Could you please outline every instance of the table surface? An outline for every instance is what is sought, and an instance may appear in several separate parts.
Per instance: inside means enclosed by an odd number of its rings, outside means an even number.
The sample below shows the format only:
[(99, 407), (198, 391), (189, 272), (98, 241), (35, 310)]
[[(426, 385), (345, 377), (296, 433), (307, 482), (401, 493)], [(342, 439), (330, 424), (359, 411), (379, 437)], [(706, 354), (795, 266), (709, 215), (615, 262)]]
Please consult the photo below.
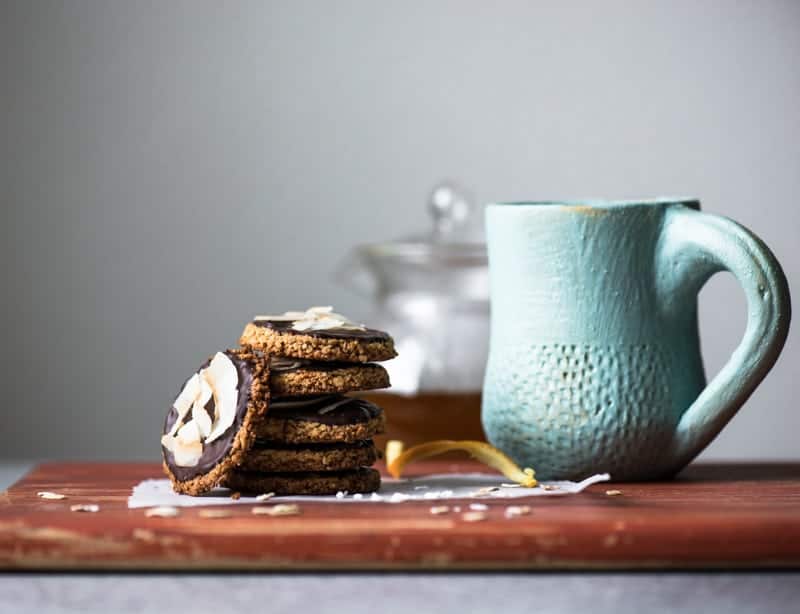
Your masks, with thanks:
[[(800, 595), (800, 572), (678, 572), (436, 573), (322, 573), (214, 574), (201, 573), (141, 574), (100, 574), (8, 573), (0, 575), (0, 614), (30, 612), (173, 612), (183, 610), (195, 613), (260, 608), (269, 603), (270, 613), (295, 612), (314, 595), (313, 614), (346, 611), (356, 614), (363, 612), (407, 613), (411, 610), (446, 612), (480, 612), (503, 608), (504, 612), (553, 612), (591, 610), (593, 614), (637, 612), (795, 612)], [(35, 463), (0, 461), (0, 488), (6, 488), (32, 467)]]
[[(321, 570), (506, 571), (514, 570), (715, 569), (800, 568), (800, 464), (694, 464), (671, 481), (593, 485), (579, 495), (517, 498), (512, 502), (530, 504), (530, 513), (513, 518), (505, 517), (510, 500), (488, 496), (480, 500), (486, 508), (481, 522), (471, 522), (461, 511), (432, 515), (430, 500), (409, 501), (399, 504), (329, 500), (301, 502), (301, 515), (272, 519), (250, 513), (253, 505), (228, 506), (225, 519), (203, 517), (205, 510), (189, 507), (173, 518), (148, 518), (144, 510), (130, 510), (126, 504), (132, 488), (143, 480), (163, 476), (160, 463), (50, 462), (39, 465), (0, 497), (0, 568), (63, 571), (168, 571)], [(445, 473), (467, 474), (484, 471), (486, 467), (473, 460), (430, 459), (416, 463), (404, 474), (411, 479)], [(99, 504), (100, 514), (81, 514), (70, 510), (74, 503)], [(64, 493), (66, 500), (44, 500), (36, 494), (42, 491)], [(622, 489), (617, 496), (606, 495), (608, 488)], [(487, 484), (479, 479), (473, 488)]]

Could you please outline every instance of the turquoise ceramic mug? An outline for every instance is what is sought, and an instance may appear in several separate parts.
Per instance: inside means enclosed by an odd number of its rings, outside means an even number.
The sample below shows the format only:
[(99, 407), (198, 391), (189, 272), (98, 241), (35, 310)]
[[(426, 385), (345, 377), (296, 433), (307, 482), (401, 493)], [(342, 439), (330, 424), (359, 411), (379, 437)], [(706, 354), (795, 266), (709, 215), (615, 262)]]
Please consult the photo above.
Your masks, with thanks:
[[(674, 475), (707, 445), (739, 409), (773, 365), (785, 341), (790, 321), (790, 301), (786, 278), (772, 253), (754, 234), (729, 219), (701, 212), (698, 200), (660, 199), (628, 202), (531, 202), (490, 204), (486, 211), (491, 297), (491, 339), (483, 393), (482, 420), (488, 439), (522, 465), (534, 467), (541, 479), (572, 479), (607, 470), (615, 480), (657, 479)], [(744, 288), (749, 309), (744, 339), (720, 372), (706, 385), (698, 335), (697, 294), (709, 276), (724, 269), (733, 273)]]

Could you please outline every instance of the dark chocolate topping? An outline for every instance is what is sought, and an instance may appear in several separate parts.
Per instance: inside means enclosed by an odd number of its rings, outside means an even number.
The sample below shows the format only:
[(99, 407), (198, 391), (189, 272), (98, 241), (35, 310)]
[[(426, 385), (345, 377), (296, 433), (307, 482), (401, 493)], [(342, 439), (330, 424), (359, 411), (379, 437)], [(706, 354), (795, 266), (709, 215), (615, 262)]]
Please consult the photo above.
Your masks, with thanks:
[(296, 358), (278, 357), (270, 357), (270, 367), (271, 373), (276, 374), (286, 373), (303, 369), (317, 371), (331, 371), (340, 369), (357, 368), (374, 364), (372, 363), (351, 363), (339, 361), (331, 361), (327, 362)]
[(281, 419), (314, 422), (329, 425), (343, 425), (363, 423), (380, 416), (382, 412), (381, 408), (367, 400), (341, 395), (324, 395), (312, 397), (278, 397), (271, 402), (268, 419)]
[[(252, 379), (252, 372), (250, 366), (246, 361), (239, 358), (232, 352), (226, 351), (225, 355), (230, 359), (236, 368), (238, 374), (237, 391), (237, 407), (233, 423), (225, 432), (210, 443), (204, 443), (201, 457), (196, 466), (186, 467), (175, 465), (174, 454), (162, 447), (162, 452), (165, 460), (173, 476), (180, 481), (186, 481), (207, 473), (217, 465), (228, 454), (237, 433), (242, 426), (249, 402)], [(163, 434), (169, 433), (177, 418), (177, 411), (171, 407), (165, 420)], [(213, 397), (205, 407), (212, 419), (214, 414), (214, 402)], [(184, 423), (192, 418), (190, 410), (184, 418)], [(199, 369), (205, 369), (210, 363), (210, 358)]]
[(293, 321), (255, 320), (254, 325), (272, 329), (278, 332), (292, 334), (309, 336), (323, 339), (327, 338), (334, 339), (354, 339), (366, 341), (386, 341), (391, 340), (390, 335), (386, 332), (373, 329), (357, 330), (350, 329), (336, 328), (321, 330), (307, 330), (299, 331), (292, 328)]

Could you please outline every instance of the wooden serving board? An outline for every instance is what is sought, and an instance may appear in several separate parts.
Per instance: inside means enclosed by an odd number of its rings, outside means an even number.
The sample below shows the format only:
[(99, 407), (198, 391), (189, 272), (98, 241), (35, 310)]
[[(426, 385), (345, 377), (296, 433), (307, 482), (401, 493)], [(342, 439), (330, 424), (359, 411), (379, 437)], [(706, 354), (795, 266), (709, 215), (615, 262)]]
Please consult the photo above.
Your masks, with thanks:
[[(201, 518), (198, 508), (184, 508), (178, 518), (146, 518), (142, 509), (128, 510), (125, 503), (133, 485), (144, 479), (162, 476), (157, 464), (105, 463), (42, 464), (0, 496), (0, 569), (186, 570), (281, 569), (548, 569), (800, 567), (800, 464), (722, 465), (694, 465), (672, 482), (598, 485), (579, 495), (484, 501), (490, 506), (487, 521), (465, 523), (460, 514), (431, 515), (430, 506), (455, 502), (347, 503), (310, 502), (301, 504), (302, 515), (278, 517), (252, 515), (249, 505), (228, 506), (234, 517), (219, 519)], [(413, 474), (486, 470), (477, 464), (440, 461), (413, 465)], [(503, 513), (506, 506), (525, 504), (531, 506), (532, 514), (508, 520)], [(98, 503), (99, 513), (70, 512), (70, 504)], [(68, 499), (54, 501), (38, 498), (37, 490), (68, 494)], [(611, 488), (623, 491), (618, 497), (604, 494)]]

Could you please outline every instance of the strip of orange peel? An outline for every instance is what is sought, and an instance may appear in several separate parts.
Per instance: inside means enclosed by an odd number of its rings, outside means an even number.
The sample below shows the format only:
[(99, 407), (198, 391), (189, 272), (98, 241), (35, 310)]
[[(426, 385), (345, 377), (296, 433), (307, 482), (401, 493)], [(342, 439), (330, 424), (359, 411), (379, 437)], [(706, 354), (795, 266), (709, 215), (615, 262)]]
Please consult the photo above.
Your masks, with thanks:
[(428, 442), (405, 449), (402, 441), (396, 440), (389, 440), (386, 445), (385, 458), (389, 473), (395, 478), (400, 477), (406, 465), (412, 462), (447, 452), (458, 450), (467, 452), (475, 459), (501, 472), (505, 477), (525, 487), (533, 487), (537, 485), (534, 469), (529, 468), (521, 469), (514, 461), (501, 451), (485, 442), (468, 440), (437, 440)]

